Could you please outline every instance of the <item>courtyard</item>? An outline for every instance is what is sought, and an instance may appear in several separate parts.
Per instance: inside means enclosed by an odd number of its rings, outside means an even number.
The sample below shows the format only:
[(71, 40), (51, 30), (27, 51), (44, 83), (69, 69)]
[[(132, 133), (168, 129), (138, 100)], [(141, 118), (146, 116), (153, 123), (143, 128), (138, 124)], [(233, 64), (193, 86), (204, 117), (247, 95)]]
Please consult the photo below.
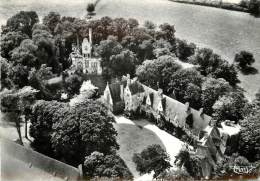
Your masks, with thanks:
[(115, 116), (116, 124), (115, 122), (114, 126), (118, 133), (117, 140), (120, 146), (118, 153), (130, 170), (134, 176), (135, 180), (141, 180), (143, 181), (152, 179), (152, 174), (147, 174), (142, 176), (137, 172), (135, 164), (132, 159), (134, 153), (139, 153), (148, 146), (154, 144), (159, 144), (163, 148), (164, 148), (169, 155), (171, 160), (170, 162), (174, 169), (175, 168), (174, 163), (175, 157), (179, 152), (182, 147), (183, 142), (171, 135), (164, 131), (160, 129), (155, 125), (151, 123), (145, 119), (131, 120), (125, 117), (120, 115), (121, 116)]

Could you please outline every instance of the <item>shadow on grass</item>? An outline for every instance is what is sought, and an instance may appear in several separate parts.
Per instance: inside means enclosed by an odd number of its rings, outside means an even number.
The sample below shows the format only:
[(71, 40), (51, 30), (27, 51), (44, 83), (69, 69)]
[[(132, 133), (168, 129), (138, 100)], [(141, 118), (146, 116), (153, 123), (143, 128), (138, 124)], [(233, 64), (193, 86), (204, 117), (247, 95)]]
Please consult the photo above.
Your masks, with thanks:
[(150, 145), (157, 144), (158, 144), (164, 149), (166, 149), (163, 143), (159, 137), (152, 131), (142, 126), (147, 124), (147, 122), (143, 122), (143, 124), (134, 125), (130, 124), (116, 124), (114, 125), (118, 133), (117, 140), (120, 146), (120, 151), (119, 149), (118, 153), (123, 160), (134, 176), (139, 176), (139, 174), (136, 169), (136, 166), (132, 159), (134, 154), (135, 153), (139, 153), (141, 152)]
[(247, 67), (243, 69), (240, 69), (241, 73), (245, 75), (250, 75), (250, 74), (254, 75), (259, 73), (257, 69), (253, 67)]

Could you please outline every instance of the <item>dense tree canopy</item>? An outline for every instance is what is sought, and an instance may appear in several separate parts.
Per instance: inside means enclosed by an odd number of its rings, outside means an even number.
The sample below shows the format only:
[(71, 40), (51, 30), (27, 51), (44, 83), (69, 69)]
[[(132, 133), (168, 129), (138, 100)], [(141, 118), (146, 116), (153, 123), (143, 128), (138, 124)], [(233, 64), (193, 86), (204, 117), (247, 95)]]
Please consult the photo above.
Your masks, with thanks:
[(198, 69), (201, 73), (202, 75), (207, 76), (211, 76), (215, 78), (223, 78), (231, 84), (229, 85), (236, 85), (239, 81), (237, 77), (237, 72), (233, 64), (230, 65), (226, 60), (221, 59), (221, 57), (213, 52), (211, 49), (203, 48), (202, 49), (198, 49), (198, 50), (194, 56), (192, 57), (190, 61), (195, 64), (197, 64), (199, 65)]
[(54, 31), (57, 25), (61, 20), (61, 17), (59, 13), (55, 12), (49, 12), (48, 15), (43, 18), (43, 24), (47, 26), (52, 33), (54, 33)]
[(0, 57), (0, 61), (1, 73), (1, 78), (0, 76), (1, 82), (1, 90), (5, 88), (9, 89), (13, 87), (13, 85), (11, 84), (13, 84), (11, 79), (10, 78), (10, 73), (12, 66), (8, 61), (7, 63), (7, 59)]
[(154, 173), (153, 177), (156, 178), (163, 172), (171, 167), (171, 165), (169, 161), (170, 159), (166, 151), (159, 145), (150, 145), (140, 153), (135, 153), (133, 157), (133, 161), (134, 161), (136, 165), (136, 169), (142, 174), (149, 173), (152, 171), (154, 171)]
[(191, 56), (195, 53), (196, 45), (193, 43), (187, 43), (187, 41), (185, 40), (176, 39), (176, 53), (177, 57), (181, 59), (183, 61), (187, 61), (187, 58)]
[(162, 56), (157, 59), (151, 60), (147, 60), (142, 63), (143, 64), (139, 66), (136, 71), (136, 74), (139, 80), (145, 84), (154, 88), (158, 88), (158, 84), (156, 83), (159, 83), (159, 87), (163, 89), (165, 91), (163, 92), (168, 92), (168, 86), (171, 79), (172, 74), (181, 68), (181, 67), (175, 60), (176, 58), (169, 56)]
[(125, 50), (118, 54), (114, 55), (113, 54), (110, 58), (110, 65), (114, 75), (120, 76), (128, 74), (133, 75), (135, 72), (135, 65), (137, 61), (136, 57), (134, 53), (128, 50)]
[(250, 0), (249, 3), (248, 8), (250, 13), (255, 16), (259, 16), (260, 14), (260, 1), (258, 0)]
[(116, 141), (116, 137), (117, 133), (113, 127), (112, 123), (115, 119), (109, 115), (108, 116), (107, 108), (99, 102), (91, 100), (86, 100), (71, 107), (67, 104), (53, 101), (40, 101), (35, 104), (32, 110), (30, 135), (34, 138), (33, 146), (39, 151), (48, 154), (75, 166), (84, 162), (85, 156), (89, 155), (94, 151), (98, 151), (105, 154), (109, 154), (118, 149), (118, 145)]
[(34, 138), (33, 142), (32, 143), (33, 148), (40, 152), (41, 153), (54, 157), (54, 154), (51, 142), (51, 138), (53, 131), (52, 127), (54, 123), (58, 121), (60, 118), (64, 118), (65, 114), (63, 113), (67, 111), (66, 107), (68, 106), (64, 103), (62, 103), (55, 101), (48, 101), (38, 100), (34, 106), (33, 106), (30, 120), (31, 120), (30, 132), (30, 136)]
[(197, 71), (193, 68), (190, 68), (186, 69), (181, 69), (172, 74), (169, 85), (171, 91), (172, 90), (173, 91), (175, 96), (176, 96), (176, 99), (182, 102), (190, 102), (191, 106), (195, 108), (199, 108), (200, 106), (200, 95), (201, 85), (203, 80), (203, 76)]
[(206, 81), (203, 82), (202, 87), (202, 94), (201, 96), (202, 100), (202, 104), (204, 108), (205, 113), (211, 115), (213, 110), (212, 111), (212, 107), (218, 99), (220, 97), (226, 94), (232, 90), (232, 89), (228, 82), (221, 78), (217, 79), (211, 78), (207, 78)]
[(34, 24), (38, 23), (39, 20), (38, 17), (37, 13), (34, 11), (20, 11), (20, 12), (16, 14), (7, 20), (6, 26), (3, 27), (3, 32), (4, 34), (8, 32), (14, 31), (19, 32), (19, 31), (23, 33), (28, 35), (30, 38), (32, 33), (32, 28)]
[(244, 156), (250, 161), (255, 161), (260, 159), (260, 131), (259, 133), (260, 127), (260, 114), (259, 107), (257, 107), (257, 109), (247, 116), (242, 120), (239, 122), (242, 127), (241, 131), (239, 134), (239, 153)]
[(132, 174), (131, 173), (127, 167), (124, 162), (118, 155), (114, 154), (105, 155), (102, 153), (95, 151), (85, 158), (84, 165), (84, 175), (88, 177), (113, 177), (120, 178), (124, 180), (127, 180), (132, 178)]
[(101, 41), (99, 46), (97, 47), (97, 51), (102, 58), (104, 62), (104, 64), (109, 64), (110, 57), (113, 55), (119, 54), (122, 50), (123, 49), (121, 45), (117, 40), (116, 37), (111, 36), (106, 40)]
[(24, 34), (20, 32), (12, 31), (9, 32), (1, 36), (1, 56), (9, 59), (11, 56), (11, 51), (15, 48), (19, 46), (22, 41), (29, 38), (28, 35)]
[(213, 106), (213, 118), (219, 122), (227, 120), (233, 121), (236, 123), (240, 120), (244, 118), (244, 109), (246, 105), (247, 101), (244, 96), (243, 93), (244, 92), (236, 91), (234, 92), (232, 92), (221, 97), (217, 100)]
[(255, 60), (252, 53), (250, 52), (244, 51), (242, 51), (240, 52), (235, 55), (235, 60), (234, 58), (235, 63), (238, 63), (236, 64), (240, 67), (239, 68), (243, 69), (247, 68), (247, 67), (252, 65), (255, 61)]

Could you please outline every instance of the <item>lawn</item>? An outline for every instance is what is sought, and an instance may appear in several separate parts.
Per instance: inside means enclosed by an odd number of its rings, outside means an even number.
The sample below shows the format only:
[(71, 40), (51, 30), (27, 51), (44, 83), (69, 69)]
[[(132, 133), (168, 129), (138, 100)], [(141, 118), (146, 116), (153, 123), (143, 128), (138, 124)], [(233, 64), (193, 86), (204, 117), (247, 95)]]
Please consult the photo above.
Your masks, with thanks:
[(158, 127), (144, 119), (138, 120), (130, 120), (122, 116), (115, 116), (116, 122), (114, 126), (118, 133), (117, 140), (120, 146), (120, 148), (118, 152), (122, 159), (123, 159), (135, 178), (135, 179), (145, 181), (143, 180), (149, 179), (153, 176), (149, 175), (140, 176), (136, 169), (135, 164), (132, 159), (134, 153), (139, 153), (148, 146), (154, 144), (158, 144), (162, 146), (166, 150), (169, 155), (171, 160), (171, 164), (174, 166), (175, 155), (180, 151), (182, 144), (180, 140), (160, 129)]

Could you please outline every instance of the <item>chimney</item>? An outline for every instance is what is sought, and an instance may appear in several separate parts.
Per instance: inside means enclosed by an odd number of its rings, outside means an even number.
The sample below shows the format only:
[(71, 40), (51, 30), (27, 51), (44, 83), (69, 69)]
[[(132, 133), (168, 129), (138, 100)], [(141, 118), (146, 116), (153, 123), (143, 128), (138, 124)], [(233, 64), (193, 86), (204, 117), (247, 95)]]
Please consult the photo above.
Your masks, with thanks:
[(204, 114), (204, 110), (205, 109), (201, 108), (199, 110), (199, 115), (202, 117)]
[(160, 87), (157, 92), (160, 98), (164, 97), (163, 96), (163, 91)]
[(90, 47), (89, 45), (90, 51), (89, 57), (91, 58), (92, 48), (92, 28), (89, 28), (89, 43)]
[(120, 86), (120, 96), (121, 100), (124, 100), (124, 85), (122, 83)]
[(157, 91), (158, 95), (162, 100), (163, 96), (163, 91), (159, 86), (159, 82), (157, 82)]
[(186, 109), (185, 111), (188, 112), (186, 113), (190, 112), (190, 107), (189, 102), (187, 102), (185, 103)]
[(92, 28), (89, 28), (89, 42), (91, 45), (92, 47)]

